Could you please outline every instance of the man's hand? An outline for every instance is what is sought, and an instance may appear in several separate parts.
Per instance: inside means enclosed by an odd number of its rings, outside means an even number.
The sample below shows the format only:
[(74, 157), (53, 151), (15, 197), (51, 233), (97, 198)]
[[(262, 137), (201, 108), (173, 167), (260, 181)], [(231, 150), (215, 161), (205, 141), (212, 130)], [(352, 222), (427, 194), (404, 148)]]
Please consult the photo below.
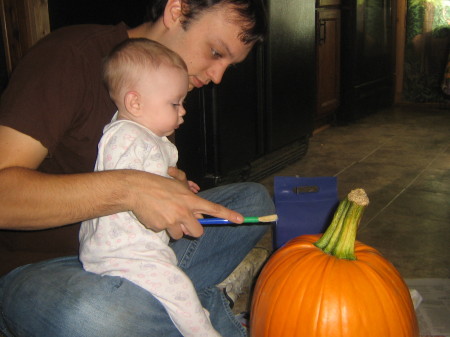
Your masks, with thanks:
[(185, 184), (180, 183), (179, 179), (171, 179), (140, 171), (130, 171), (126, 183), (129, 189), (129, 197), (132, 203), (130, 209), (144, 226), (157, 232), (163, 230), (167, 230), (170, 236), (175, 239), (179, 239), (184, 235), (188, 235), (194, 237), (200, 237), (203, 233), (203, 228), (198, 221), (202, 214), (207, 214), (216, 217), (224, 218), (235, 223), (242, 223), (243, 219), (242, 215), (217, 204), (211, 202), (197, 196), (188, 189)]

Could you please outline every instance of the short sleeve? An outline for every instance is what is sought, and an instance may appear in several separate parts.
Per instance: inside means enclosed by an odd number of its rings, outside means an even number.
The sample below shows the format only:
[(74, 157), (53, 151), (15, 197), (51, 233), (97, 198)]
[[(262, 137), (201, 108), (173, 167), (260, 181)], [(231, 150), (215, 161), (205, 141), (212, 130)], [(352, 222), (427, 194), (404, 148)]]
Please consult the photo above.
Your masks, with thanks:
[[(0, 111), (0, 124), (9, 126), (38, 140), (51, 152), (75, 119), (77, 108), (81, 108), (84, 92), (88, 86), (85, 80), (86, 68), (85, 60), (69, 45), (63, 43), (52, 49), (53, 40), (48, 41), (44, 41), (31, 50), (24, 58), (13, 72), (10, 82), (1, 100)], [(53, 50), (49, 54), (48, 50)]]

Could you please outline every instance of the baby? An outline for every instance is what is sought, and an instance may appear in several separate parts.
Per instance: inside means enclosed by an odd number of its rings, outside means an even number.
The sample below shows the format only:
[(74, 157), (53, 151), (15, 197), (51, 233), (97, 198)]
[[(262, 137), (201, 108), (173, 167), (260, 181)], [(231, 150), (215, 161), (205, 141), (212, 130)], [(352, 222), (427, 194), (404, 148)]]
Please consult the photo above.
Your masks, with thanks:
[[(183, 106), (183, 102), (187, 94), (189, 85), (186, 65), (180, 56), (158, 43), (145, 39), (129, 39), (117, 46), (104, 62), (104, 80), (111, 97), (118, 109), (111, 122), (105, 126), (103, 136), (100, 142), (95, 170), (133, 169), (145, 171), (168, 177), (168, 168), (176, 165), (178, 158), (177, 148), (166, 138), (180, 126), (186, 112)], [(177, 259), (173, 251), (168, 245), (169, 237), (165, 230), (157, 233), (144, 227), (131, 212), (122, 212), (82, 222), (80, 233), (80, 259), (85, 270), (102, 275), (120, 276), (127, 279), (150, 292), (164, 306), (173, 322), (183, 336), (220, 336), (211, 324), (208, 312), (202, 307), (191, 281), (177, 265)], [(194, 182), (188, 182), (188, 186), (195, 194), (200, 189)]]

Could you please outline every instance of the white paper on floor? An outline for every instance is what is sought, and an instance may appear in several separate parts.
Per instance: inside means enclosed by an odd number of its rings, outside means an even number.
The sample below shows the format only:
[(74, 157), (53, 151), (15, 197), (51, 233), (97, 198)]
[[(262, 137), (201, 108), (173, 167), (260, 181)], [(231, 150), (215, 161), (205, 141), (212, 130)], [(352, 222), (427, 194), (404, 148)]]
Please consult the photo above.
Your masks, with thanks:
[(417, 317), (419, 322), (420, 332), (421, 336), (428, 335), (437, 335), (450, 337), (450, 279), (425, 278), (421, 279), (406, 279), (405, 281), (410, 289), (411, 294), (415, 305)]

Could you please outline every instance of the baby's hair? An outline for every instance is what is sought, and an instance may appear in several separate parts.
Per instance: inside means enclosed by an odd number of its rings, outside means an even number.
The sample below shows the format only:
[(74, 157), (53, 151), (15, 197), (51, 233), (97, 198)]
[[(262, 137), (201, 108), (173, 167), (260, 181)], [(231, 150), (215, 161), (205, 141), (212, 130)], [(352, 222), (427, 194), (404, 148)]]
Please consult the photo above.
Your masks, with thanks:
[(103, 63), (103, 80), (108, 90), (113, 101), (117, 102), (125, 92), (131, 89), (134, 85), (142, 76), (144, 70), (147, 69), (157, 70), (162, 64), (168, 66), (178, 68), (187, 72), (187, 67), (184, 61), (178, 54), (159, 43), (145, 38), (133, 38), (124, 41), (115, 47), (105, 59)]

